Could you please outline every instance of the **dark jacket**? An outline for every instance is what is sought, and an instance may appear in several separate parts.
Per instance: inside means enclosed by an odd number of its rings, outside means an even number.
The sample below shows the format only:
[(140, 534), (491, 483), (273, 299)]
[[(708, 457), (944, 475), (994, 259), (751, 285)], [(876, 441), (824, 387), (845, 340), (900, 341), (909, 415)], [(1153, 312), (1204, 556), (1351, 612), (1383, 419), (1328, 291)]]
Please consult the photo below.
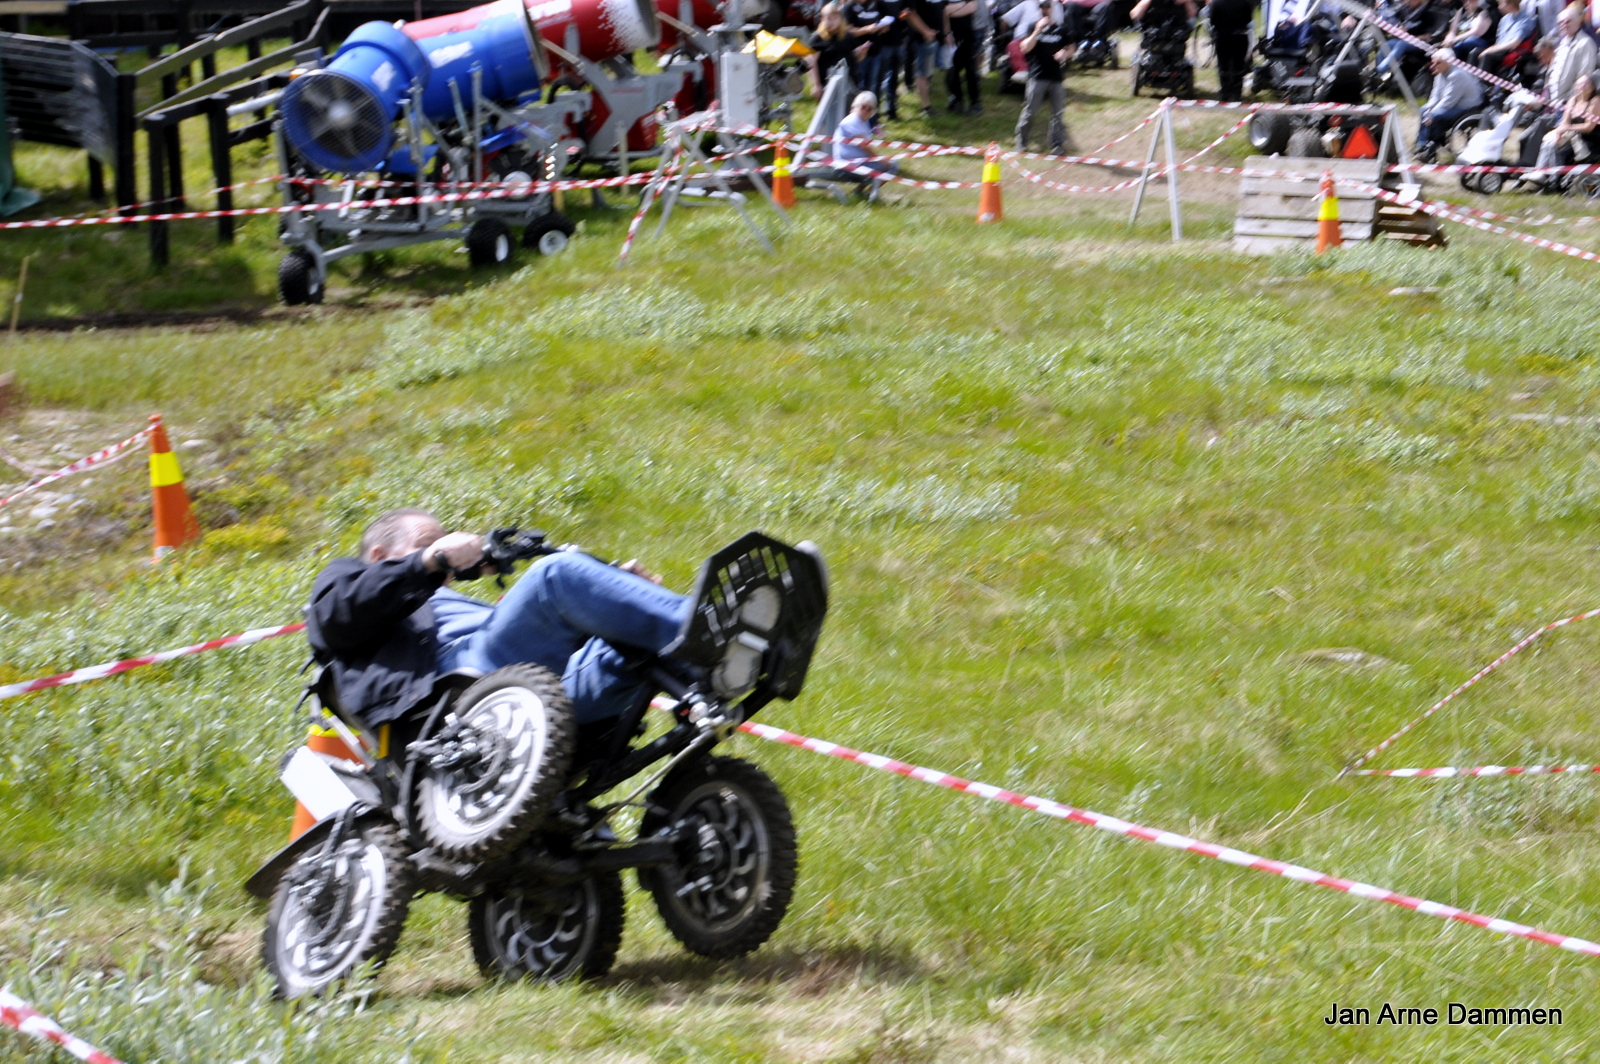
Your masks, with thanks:
[(307, 636), (317, 661), (331, 670), (339, 705), (374, 726), (396, 720), (431, 693), (437, 676), (437, 653), (432, 612), (427, 599), (445, 582), (445, 574), (426, 570), (420, 550), (402, 558), (365, 563), (355, 558), (336, 558), (317, 575), (306, 611)]

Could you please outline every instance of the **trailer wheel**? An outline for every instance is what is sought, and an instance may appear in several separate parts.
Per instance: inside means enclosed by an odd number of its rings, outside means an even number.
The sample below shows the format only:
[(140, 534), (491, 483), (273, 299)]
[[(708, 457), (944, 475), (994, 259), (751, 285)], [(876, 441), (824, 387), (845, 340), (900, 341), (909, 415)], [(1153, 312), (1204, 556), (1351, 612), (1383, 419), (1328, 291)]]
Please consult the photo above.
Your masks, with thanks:
[(565, 251), (576, 230), (575, 224), (565, 215), (557, 211), (552, 211), (530, 222), (523, 233), (523, 246), (534, 249), (540, 254), (546, 256), (555, 255)]
[(278, 272), (278, 284), (280, 296), (284, 303), (291, 306), (320, 304), (323, 300), (324, 290), (323, 281), (318, 272), (313, 256), (304, 250), (296, 249), (288, 252), (280, 262)]
[(473, 223), (466, 236), (464, 243), (474, 268), (506, 264), (512, 257), (514, 247), (510, 228), (502, 221), (496, 218), (481, 218)]
[(1250, 143), (1261, 155), (1281, 155), (1287, 147), (1292, 128), (1286, 116), (1267, 112), (1257, 112), (1250, 117), (1247, 128)]

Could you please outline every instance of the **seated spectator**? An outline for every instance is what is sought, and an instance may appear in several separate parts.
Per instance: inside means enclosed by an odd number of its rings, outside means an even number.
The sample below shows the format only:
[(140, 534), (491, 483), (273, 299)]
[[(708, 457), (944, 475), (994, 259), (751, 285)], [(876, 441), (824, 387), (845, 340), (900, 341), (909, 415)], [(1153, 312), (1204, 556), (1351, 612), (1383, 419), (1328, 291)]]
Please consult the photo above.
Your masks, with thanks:
[(1536, 21), (1531, 15), (1523, 12), (1520, 0), (1499, 0), (1500, 20), (1496, 32), (1495, 43), (1483, 49), (1479, 55), (1479, 67), (1492, 73), (1499, 73), (1510, 70), (1523, 58), (1531, 52), (1536, 38)]
[(853, 100), (850, 112), (840, 123), (834, 134), (834, 158), (840, 180), (850, 180), (863, 185), (870, 198), (875, 199), (883, 179), (872, 174), (892, 174), (898, 172), (898, 165), (890, 161), (872, 158), (873, 148), (863, 143), (850, 143), (882, 136), (883, 128), (874, 122), (877, 108), (877, 97), (872, 91), (861, 91)]
[(1480, 109), (1484, 103), (1484, 92), (1478, 79), (1466, 71), (1451, 65), (1455, 55), (1449, 48), (1439, 48), (1431, 55), (1430, 68), (1434, 78), (1432, 91), (1427, 102), (1421, 109), (1416, 151), (1419, 158), (1430, 160), (1435, 157), (1437, 146), (1445, 142), (1451, 129), (1463, 117)]
[[(1401, 0), (1401, 5), (1393, 12), (1393, 20), (1412, 35), (1435, 45), (1445, 37), (1449, 22), (1449, 15), (1430, 0)], [(1422, 49), (1398, 39), (1390, 39), (1382, 48), (1376, 68), (1379, 75), (1410, 78), (1417, 67), (1421, 65)]]
[(1466, 0), (1457, 14), (1450, 31), (1440, 44), (1452, 48), (1458, 59), (1476, 65), (1478, 53), (1482, 51), (1494, 37), (1500, 18), (1497, 4), (1490, 0)]
[(1577, 88), (1578, 83), (1595, 72), (1600, 55), (1593, 39), (1583, 32), (1583, 16), (1581, 7), (1575, 4), (1562, 10), (1557, 18), (1557, 41), (1547, 80), (1546, 96), (1553, 101), (1569, 99)]
[(1596, 94), (1592, 77), (1584, 77), (1578, 81), (1571, 98), (1566, 102), (1561, 120), (1542, 140), (1537, 161), (1539, 167), (1565, 166), (1588, 162), (1596, 157), (1600, 148), (1600, 100)]

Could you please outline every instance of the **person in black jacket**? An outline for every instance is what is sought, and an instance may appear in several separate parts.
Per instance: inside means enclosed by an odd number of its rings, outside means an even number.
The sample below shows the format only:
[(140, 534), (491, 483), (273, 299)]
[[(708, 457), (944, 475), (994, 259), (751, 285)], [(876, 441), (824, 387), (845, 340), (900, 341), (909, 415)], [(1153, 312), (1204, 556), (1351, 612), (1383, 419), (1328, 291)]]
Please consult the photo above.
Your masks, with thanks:
[(1219, 100), (1231, 102), (1240, 102), (1244, 77), (1248, 67), (1249, 31), (1260, 0), (1211, 0), (1208, 9), (1219, 78)]
[(430, 696), (440, 675), (461, 667), (483, 672), (514, 663), (533, 663), (560, 675), (579, 725), (617, 716), (646, 694), (644, 681), (629, 669), (619, 647), (659, 653), (675, 640), (690, 607), (687, 597), (668, 591), (634, 561), (617, 567), (573, 551), (542, 558), (495, 605), (460, 594), (446, 587), (452, 571), (470, 568), (482, 560), (484, 540), (476, 534), (446, 531), (432, 513), (403, 508), (383, 514), (364, 531), (357, 557), (334, 559), (316, 577), (306, 612), (308, 638), (317, 660), (332, 671), (339, 705), (373, 727), (399, 720)]

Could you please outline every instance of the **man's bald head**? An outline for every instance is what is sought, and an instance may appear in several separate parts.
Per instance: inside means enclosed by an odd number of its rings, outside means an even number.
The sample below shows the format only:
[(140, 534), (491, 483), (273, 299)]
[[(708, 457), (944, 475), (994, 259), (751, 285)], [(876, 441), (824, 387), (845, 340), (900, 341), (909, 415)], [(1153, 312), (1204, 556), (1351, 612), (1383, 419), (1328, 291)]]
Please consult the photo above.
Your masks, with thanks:
[(359, 547), (359, 556), (363, 561), (372, 562), (406, 555), (429, 545), (445, 533), (438, 519), (428, 511), (414, 508), (401, 508), (384, 512), (364, 530)]

